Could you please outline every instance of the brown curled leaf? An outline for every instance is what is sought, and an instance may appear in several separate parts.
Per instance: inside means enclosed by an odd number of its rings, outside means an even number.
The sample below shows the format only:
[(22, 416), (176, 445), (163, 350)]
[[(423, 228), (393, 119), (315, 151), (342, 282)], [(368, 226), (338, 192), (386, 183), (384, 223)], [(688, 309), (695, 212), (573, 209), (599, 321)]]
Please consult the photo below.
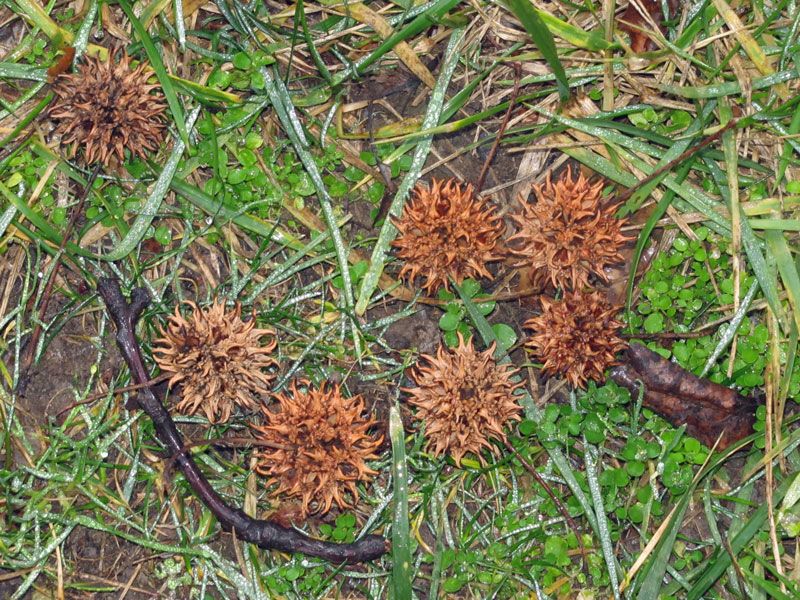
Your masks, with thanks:
[(695, 400), (701, 403), (710, 403), (726, 410), (733, 410), (741, 403), (742, 397), (734, 390), (698, 377), (677, 364), (665, 359), (658, 354), (639, 344), (631, 344), (627, 352), (627, 359), (631, 366), (638, 372), (646, 375), (648, 387), (658, 391)]
[(76, 51), (74, 47), (68, 46), (64, 49), (63, 55), (47, 70), (48, 80), (52, 82), (61, 74), (66, 72), (72, 66)]
[(643, 405), (659, 414), (674, 426), (686, 425), (687, 433), (710, 448), (720, 439), (717, 449), (722, 450), (751, 434), (753, 430), (756, 404), (752, 399), (745, 398), (729, 388), (698, 377), (641, 345), (632, 344), (626, 353), (623, 364), (611, 369), (611, 377), (616, 383), (626, 388), (634, 395), (638, 395), (641, 381), (645, 387)]

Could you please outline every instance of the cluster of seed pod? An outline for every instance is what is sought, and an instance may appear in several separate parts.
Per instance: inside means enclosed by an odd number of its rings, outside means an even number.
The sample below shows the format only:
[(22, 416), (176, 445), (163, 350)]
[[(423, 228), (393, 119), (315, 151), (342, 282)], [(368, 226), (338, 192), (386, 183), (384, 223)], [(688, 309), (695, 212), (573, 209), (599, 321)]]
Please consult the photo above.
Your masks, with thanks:
[[(614, 318), (618, 310), (592, 285), (594, 280), (606, 281), (605, 268), (622, 261), (621, 249), (628, 239), (622, 232), (624, 221), (614, 216), (617, 206), (602, 199), (603, 181), (593, 182), (567, 169), (555, 183), (549, 176), (543, 184), (533, 186), (535, 202), (520, 201), (519, 210), (509, 218), (516, 231), (505, 239), (506, 225), (488, 199), (476, 196), (471, 186), (452, 181), (434, 181), (429, 188), (418, 185), (396, 224), (399, 234), (394, 243), (398, 257), (404, 261), (399, 275), (429, 293), (469, 278), (493, 278), (488, 264), (506, 261), (542, 293), (538, 297), (540, 313), (523, 324), (533, 332), (525, 343), (548, 374), (564, 376), (574, 387), (585, 387), (589, 380), (600, 381), (625, 345), (618, 335), (622, 324)], [(505, 440), (504, 423), (517, 418), (521, 410), (514, 397), (512, 379), (516, 372), (494, 362), (491, 351), (480, 353), (462, 339), (453, 351), (441, 346), (436, 356), (423, 356), (420, 365), (409, 374), (417, 387), (406, 390), (424, 426), (429, 448), (434, 454), (450, 454), (458, 464), (466, 451), (481, 458), (480, 449), (493, 447), (487, 439)]]

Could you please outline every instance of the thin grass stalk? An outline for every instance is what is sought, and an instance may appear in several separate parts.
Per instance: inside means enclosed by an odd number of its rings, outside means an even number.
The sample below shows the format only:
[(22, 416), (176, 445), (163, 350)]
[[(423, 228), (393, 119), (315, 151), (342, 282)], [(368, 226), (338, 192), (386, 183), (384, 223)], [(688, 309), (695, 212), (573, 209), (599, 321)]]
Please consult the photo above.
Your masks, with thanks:
[[(433, 136), (429, 134), (418, 142), (409, 170), (400, 185), (388, 209), (387, 216), (379, 234), (371, 256), (369, 268), (363, 279), (358, 300), (355, 307), (356, 315), (361, 316), (365, 313), (385, 267), (386, 256), (397, 231), (392, 219), (400, 216), (409, 193), (419, 178), (432, 146)], [(426, 130), (437, 125), (441, 115), (448, 86), (460, 57), (457, 50), (464, 33), (464, 29), (456, 29), (452, 33), (446, 49), (441, 71), (431, 95), (422, 128)]]
[(315, 160), (309, 151), (309, 145), (301, 122), (293, 104), (288, 90), (280, 79), (273, 76), (270, 70), (265, 67), (260, 70), (265, 82), (265, 88), (281, 124), (289, 137), (317, 192), (320, 205), (336, 251), (338, 264), (342, 278), (344, 303), (352, 328), (352, 337), (357, 357), (361, 355), (361, 340), (357, 323), (353, 316), (354, 296), (352, 282), (349, 269), (349, 250), (345, 244), (332, 207), (331, 199)]
[(722, 354), (730, 345), (735, 337), (739, 327), (747, 314), (750, 306), (760, 287), (757, 279), (751, 285), (734, 314), (720, 339), (712, 352), (709, 356), (699, 376), (706, 377), (710, 370)]
[(602, 492), (598, 477), (597, 448), (592, 444), (588, 443), (584, 434), (583, 441), (585, 449), (584, 456), (586, 475), (597, 523), (597, 532), (610, 583), (615, 600), (619, 600), (620, 596), (619, 578), (614, 550), (614, 545), (611, 539), (608, 519), (604, 506)]
[(410, 545), (410, 533), (408, 511), (409, 480), (405, 452), (405, 441), (403, 425), (398, 404), (395, 402), (390, 409), (389, 422), (389, 431), (392, 449), (393, 508), (392, 533), (392, 587), (394, 600), (412, 600), (412, 573), (411, 569), (412, 561)]
[[(110, 261), (120, 260), (133, 252), (147, 233), (148, 229), (156, 215), (169, 189), (186, 146), (182, 137), (175, 140), (173, 150), (151, 192), (135, 221), (122, 241), (110, 252), (96, 257), (101, 260)], [(191, 131), (202, 107), (197, 107), (192, 110), (183, 126), (184, 131)]]

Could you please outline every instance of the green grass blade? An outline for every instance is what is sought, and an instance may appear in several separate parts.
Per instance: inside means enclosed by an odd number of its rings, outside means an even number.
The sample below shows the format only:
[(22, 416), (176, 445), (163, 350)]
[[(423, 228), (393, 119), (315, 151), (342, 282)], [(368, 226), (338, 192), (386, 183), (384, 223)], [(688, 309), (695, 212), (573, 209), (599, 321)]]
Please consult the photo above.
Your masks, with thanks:
[(184, 147), (190, 145), (182, 106), (171, 80), (158, 51), (144, 26), (134, 13), (127, 0), (119, 0), (119, 4), (130, 21), (133, 28), (140, 40), (155, 74), (160, 84)]
[(5, 232), (16, 214), (17, 210), (14, 205), (9, 205), (0, 217), (0, 239), (5, 235)]
[(259, 236), (264, 239), (270, 239), (297, 250), (304, 248), (303, 244), (294, 237), (255, 217), (227, 207), (193, 185), (174, 177), (170, 185), (173, 190), (212, 217), (222, 217), (231, 221), (246, 230)]
[[(732, 95), (738, 96), (743, 93), (741, 83), (736, 81), (702, 86), (679, 86), (667, 84), (660, 84), (656, 86), (664, 93), (690, 99), (706, 99)], [(751, 90), (767, 89), (781, 83), (797, 79), (800, 75), (792, 69), (761, 77), (753, 78), (751, 82)]]
[[(172, 152), (163, 169), (141, 211), (123, 240), (110, 253), (97, 257), (102, 260), (111, 261), (120, 260), (133, 252), (144, 237), (158, 210), (168, 190), (184, 151), (185, 147), (182, 139), (176, 139)], [(200, 111), (200, 107), (196, 107), (190, 114), (184, 126), (184, 130), (188, 131), (192, 129)]]
[(33, 0), (15, 0), (15, 4), (29, 21), (41, 29), (48, 38), (50, 38), (57, 47), (62, 48), (71, 44), (73, 40), (73, 34), (57, 25), (45, 11), (40, 3)]
[(174, 75), (170, 75), (170, 80), (180, 89), (186, 94), (194, 98), (198, 101), (208, 104), (241, 104), (242, 100), (240, 96), (230, 92), (209, 87)]
[(569, 97), (569, 86), (566, 74), (558, 56), (553, 36), (540, 18), (539, 13), (528, 0), (506, 0), (510, 10), (519, 20), (549, 65), (556, 79), (559, 95), (562, 101), (566, 101)]
[[(0, 181), (0, 195), (4, 196), (21, 216), (35, 226), (41, 236), (56, 246), (59, 246), (62, 240), (60, 232), (54, 227), (39, 213), (30, 206), (23, 199), (18, 197)], [(67, 242), (66, 251), (72, 255), (90, 256), (92, 255), (72, 242)]]
[[(752, 225), (759, 220), (751, 220), (741, 213), (739, 226), (742, 238), (742, 243), (750, 265), (770, 307), (781, 323), (785, 323), (784, 312), (779, 299), (777, 276), (773, 269), (768, 266), (762, 250), (763, 242), (755, 236)], [(725, 184), (725, 176), (715, 160), (706, 160), (705, 162), (716, 182), (723, 197), (729, 201), (730, 196), (728, 188)]]
[[(357, 315), (364, 315), (385, 266), (387, 252), (398, 231), (391, 219), (400, 215), (407, 197), (420, 175), (431, 149), (433, 136), (426, 136), (418, 142), (409, 170), (399, 186), (390, 206), (372, 253), (368, 270), (364, 277), (355, 310)], [(442, 68), (431, 95), (422, 128), (427, 129), (436, 126), (443, 110), (445, 97), (449, 83), (460, 57), (457, 49), (464, 33), (463, 29), (453, 31), (446, 50)]]
[(591, 51), (597, 52), (616, 48), (620, 45), (609, 42), (600, 34), (596, 32), (588, 32), (562, 20), (550, 13), (539, 9), (534, 8), (534, 10), (543, 23), (551, 33), (560, 37), (572, 45)]
[(0, 78), (16, 80), (28, 80), (46, 82), (48, 79), (47, 69), (34, 65), (27, 65), (14, 63), (0, 62)]
[(408, 474), (405, 451), (405, 442), (403, 426), (399, 408), (396, 402), (390, 409), (389, 422), (389, 431), (392, 449), (393, 508), (392, 541), (392, 587), (394, 600), (410, 600), (412, 596), (412, 562), (410, 544), (410, 530), (408, 514)]
[[(324, 183), (316, 161), (309, 151), (309, 144), (288, 90), (281, 79), (272, 76), (271, 70), (265, 67), (260, 70), (264, 78), (266, 91), (284, 129), (312, 181), (318, 196), (319, 202), (335, 248), (343, 284), (343, 293), (345, 308), (351, 315), (354, 304), (354, 296), (349, 267), (349, 251), (342, 237), (332, 205), (331, 198)], [(356, 354), (360, 356), (360, 339), (357, 323), (352, 319), (353, 340), (356, 347)]]
[[(708, 566), (704, 570), (702, 574), (687, 593), (686, 600), (699, 600), (705, 593), (719, 578), (725, 571), (731, 563), (731, 556), (724, 548), (719, 548), (709, 560)], [(766, 503), (761, 503), (754, 511), (741, 530), (730, 542), (731, 550), (735, 556), (745, 548), (764, 526), (768, 516), (768, 507)], [(787, 477), (773, 493), (773, 502), (776, 504), (780, 502), (792, 483), (795, 477)]]
[(792, 310), (793, 319), (796, 325), (800, 329), (800, 277), (790, 249), (786, 239), (782, 232), (774, 230), (768, 230), (764, 232), (764, 237), (775, 261), (789, 299), (789, 303)]
[[(390, 51), (399, 43), (417, 35), (437, 23), (442, 16), (458, 4), (460, 0), (440, 0), (414, 19), (407, 25), (387, 38), (372, 52), (358, 61), (353, 65), (356, 73), (360, 74)], [(335, 87), (353, 76), (353, 71), (349, 69), (344, 69), (331, 79), (331, 86)]]
[(175, 22), (175, 27), (180, 50), (184, 52), (186, 48), (186, 32), (184, 22), (183, 0), (173, 0), (173, 7)]
[(683, 523), (683, 519), (691, 497), (691, 490), (683, 495), (678, 502), (671, 523), (659, 542), (651, 560), (640, 575), (641, 583), (637, 597), (638, 600), (650, 600), (654, 598), (658, 598), (676, 539)]
[(757, 279), (753, 283), (742, 300), (738, 309), (733, 316), (725, 332), (721, 337), (713, 351), (706, 362), (702, 371), (699, 376), (705, 377), (718, 359), (722, 354), (731, 344), (736, 334), (741, 323), (747, 315), (750, 305), (760, 287)]
[(583, 440), (585, 448), (584, 456), (587, 479), (597, 522), (597, 534), (600, 540), (601, 548), (613, 594), (615, 599), (620, 599), (619, 579), (616, 559), (614, 553), (614, 544), (611, 535), (608, 518), (604, 507), (603, 496), (598, 475), (598, 449), (592, 444), (588, 443), (584, 435)]

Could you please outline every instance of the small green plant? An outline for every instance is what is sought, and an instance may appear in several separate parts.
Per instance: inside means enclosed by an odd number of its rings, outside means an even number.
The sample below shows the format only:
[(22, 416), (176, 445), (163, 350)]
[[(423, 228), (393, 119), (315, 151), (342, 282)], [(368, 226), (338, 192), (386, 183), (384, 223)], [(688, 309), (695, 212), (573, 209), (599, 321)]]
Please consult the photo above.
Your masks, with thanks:
[[(458, 332), (467, 340), (474, 334), (474, 324), (469, 320), (467, 311), (462, 302), (457, 295), (441, 288), (438, 293), (438, 298), (445, 303), (444, 314), (439, 318), (438, 325), (443, 332), (444, 340), (448, 347), (453, 348), (458, 345)], [(461, 284), (461, 289), (468, 298), (473, 301), (481, 315), (488, 316), (496, 309), (496, 301), (486, 300), (490, 296), (483, 292), (479, 283), (472, 279), (467, 279)], [(503, 323), (497, 323), (491, 326), (500, 346), (504, 351), (510, 348), (517, 342), (517, 334), (511, 327)]]

